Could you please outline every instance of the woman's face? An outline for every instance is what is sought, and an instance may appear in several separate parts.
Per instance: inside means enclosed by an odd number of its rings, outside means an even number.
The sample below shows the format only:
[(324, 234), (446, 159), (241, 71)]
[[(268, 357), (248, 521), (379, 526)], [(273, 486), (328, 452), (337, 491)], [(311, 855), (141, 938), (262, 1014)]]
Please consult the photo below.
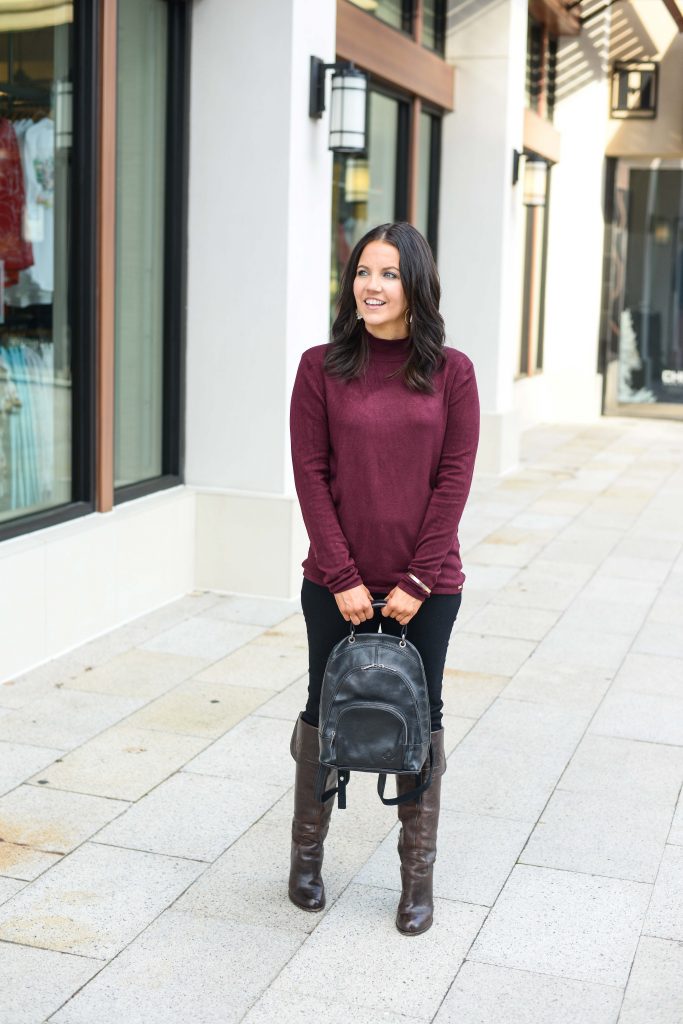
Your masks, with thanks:
[(361, 254), (353, 284), (353, 288), (357, 309), (372, 334), (388, 340), (404, 337), (410, 332), (404, 316), (407, 303), (400, 276), (400, 258), (398, 249), (393, 245), (384, 241), (372, 241), (366, 245)]

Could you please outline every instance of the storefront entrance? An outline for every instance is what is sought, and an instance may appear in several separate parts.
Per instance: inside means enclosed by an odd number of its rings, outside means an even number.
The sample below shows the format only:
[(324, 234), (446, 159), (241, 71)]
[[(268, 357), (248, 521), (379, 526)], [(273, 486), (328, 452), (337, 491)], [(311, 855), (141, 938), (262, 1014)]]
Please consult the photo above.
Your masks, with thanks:
[(606, 368), (605, 411), (612, 414), (674, 417), (683, 419), (683, 161), (620, 161), (612, 166), (613, 188), (605, 312)]

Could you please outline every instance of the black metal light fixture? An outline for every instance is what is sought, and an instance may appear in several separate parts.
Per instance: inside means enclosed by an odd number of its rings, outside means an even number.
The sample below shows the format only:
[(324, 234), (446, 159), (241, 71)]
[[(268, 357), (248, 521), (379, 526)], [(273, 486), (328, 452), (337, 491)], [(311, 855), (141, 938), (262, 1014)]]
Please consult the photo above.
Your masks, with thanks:
[(512, 182), (512, 186), (516, 185), (519, 179), (520, 169), (520, 165), (523, 155), (520, 151), (515, 148), (513, 151), (513, 161)]
[(647, 61), (626, 61), (614, 63), (612, 74), (612, 88), (611, 117), (619, 119), (654, 119), (657, 113), (658, 67), (657, 62)]
[(367, 107), (367, 91), (368, 77), (351, 62), (339, 62), (327, 64), (319, 58), (312, 56), (310, 62), (309, 117), (320, 118), (325, 109), (325, 86), (327, 70), (333, 69), (330, 108), (329, 150), (340, 153), (363, 153), (366, 149)]

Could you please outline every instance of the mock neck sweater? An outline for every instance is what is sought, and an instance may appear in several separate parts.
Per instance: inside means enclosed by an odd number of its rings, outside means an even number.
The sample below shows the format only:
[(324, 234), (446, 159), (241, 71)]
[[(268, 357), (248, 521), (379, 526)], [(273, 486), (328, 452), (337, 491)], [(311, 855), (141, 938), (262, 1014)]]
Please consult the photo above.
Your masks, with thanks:
[(328, 375), (322, 367), (327, 344), (314, 346), (303, 352), (295, 379), (290, 406), (290, 438), (295, 485), (310, 543), (308, 555), (302, 564), (304, 577), (337, 593), (364, 584), (371, 592), (387, 594), (395, 586), (423, 601), (428, 595), (408, 574), (412, 573), (436, 595), (461, 592), (465, 577), (460, 558), (458, 526), (469, 493), (479, 435), (479, 403), (473, 364), (465, 354), (451, 347), (444, 347), (445, 365), (433, 375), (434, 394), (412, 391), (396, 373), (410, 355), (410, 337), (389, 341), (375, 337), (364, 327), (370, 355), (366, 375), (350, 380)]

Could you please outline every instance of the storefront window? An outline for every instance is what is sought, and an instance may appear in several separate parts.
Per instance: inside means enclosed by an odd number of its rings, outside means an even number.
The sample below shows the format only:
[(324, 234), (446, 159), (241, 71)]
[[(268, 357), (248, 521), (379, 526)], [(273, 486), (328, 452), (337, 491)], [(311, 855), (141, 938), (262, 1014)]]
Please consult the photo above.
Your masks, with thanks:
[(335, 302), (341, 274), (353, 247), (366, 231), (379, 224), (406, 218), (406, 188), (408, 103), (371, 89), (369, 100), (368, 152), (365, 158), (335, 154), (333, 176), (333, 188), (331, 302)]
[(44, 1), (40, 4), (0, 6), (0, 522), (70, 502), (72, 495), (72, 405), (70, 293), (70, 218), (72, 130), (72, 3)]
[(422, 42), (424, 46), (443, 55), (445, 48), (445, 34), (446, 4), (445, 0), (423, 0)]
[(430, 243), (432, 250), (436, 255), (439, 182), (440, 147), (440, 134), (441, 118), (424, 110), (420, 112), (416, 217), (415, 226), (423, 233)]
[(158, 477), (162, 471), (164, 332), (164, 227), (168, 4), (160, 0), (118, 0), (117, 185), (116, 342), (115, 419), (115, 487)]
[(413, 0), (349, 0), (353, 5), (373, 15), (386, 23), (406, 32), (411, 32), (412, 24)]
[(631, 168), (628, 174), (628, 189), (621, 207), (625, 215), (625, 259), (613, 267), (616, 306), (614, 316), (616, 332), (618, 373), (615, 382), (617, 403), (630, 406), (669, 406), (672, 414), (683, 415), (683, 218), (683, 163), (677, 167)]

